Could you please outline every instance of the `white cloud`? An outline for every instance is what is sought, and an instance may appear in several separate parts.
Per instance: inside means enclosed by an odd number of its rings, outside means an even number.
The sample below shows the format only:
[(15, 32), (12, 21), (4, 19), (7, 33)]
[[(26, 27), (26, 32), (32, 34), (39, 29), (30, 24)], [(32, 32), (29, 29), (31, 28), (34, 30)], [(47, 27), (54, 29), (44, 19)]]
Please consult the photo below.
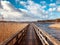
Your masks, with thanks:
[(48, 11), (44, 12), (47, 14), (48, 14)]
[(54, 7), (56, 6), (56, 3), (50, 3), (49, 6)]
[(57, 9), (58, 12), (60, 12), (60, 6), (58, 6)]
[(51, 12), (56, 10), (56, 8), (50, 8), (47, 10)]
[(2, 8), (8, 11), (11, 11), (15, 9), (12, 4), (8, 1), (1, 1), (1, 4)]
[(45, 4), (43, 7), (42, 5), (42, 8), (46, 8)]
[(18, 9), (21, 10), (23, 12), (28, 12), (28, 10), (20, 8)]
[[(12, 18), (10, 17), (14, 18), (14, 17), (18, 18), (22, 16), (22, 13), (14, 12), (8, 12), (7, 14), (7, 11), (2, 11), (1, 13), (4, 18)], [(15, 14), (14, 15), (14, 13), (15, 13)]]
[[(29, 13), (30, 12), (32, 15), (29, 16), (33, 17), (31, 16), (36, 17), (35, 19), (37, 19), (37, 17), (40, 19), (47, 18), (48, 14), (47, 16), (48, 12), (43, 9), (47, 7), (44, 5), (45, 6), (41, 6), (41, 5), (34, 2), (30, 0), (26, 1), (28, 2), (22, 2), (26, 4), (24, 5), (25, 4), (21, 4), (25, 6), (23, 7), (26, 7)], [(21, 3), (21, 2), (20, 1), (20, 3)], [(44, 1), (44, 3), (45, 3), (45, 2)], [(26, 5), (27, 4), (29, 5)]]
[(10, 20), (16, 20), (17, 18), (21, 18), (23, 14), (24, 13), (20, 12), (11, 5), (10, 2), (6, 1), (2, 1), (1, 3), (3, 4), (0, 5), (4, 7), (1, 9), (0, 10), (1, 17), (0, 15), (1, 18), (4, 17), (4, 19), (8, 20), (12, 19)]
[(49, 8), (49, 11), (53, 11), (53, 9), (51, 8)]
[(57, 8), (53, 8), (53, 11), (57, 10), (55, 9)]
[(26, 5), (26, 2), (22, 1), (20, 1), (20, 4), (25, 5)]
[[(41, 14), (42, 10), (43, 10), (41, 6), (41, 5), (38, 4), (33, 2), (34, 1), (27, 1), (26, 3), (30, 5), (24, 5), (31, 13), (37, 16), (39, 16)], [(44, 5), (43, 9), (44, 8), (45, 7)]]

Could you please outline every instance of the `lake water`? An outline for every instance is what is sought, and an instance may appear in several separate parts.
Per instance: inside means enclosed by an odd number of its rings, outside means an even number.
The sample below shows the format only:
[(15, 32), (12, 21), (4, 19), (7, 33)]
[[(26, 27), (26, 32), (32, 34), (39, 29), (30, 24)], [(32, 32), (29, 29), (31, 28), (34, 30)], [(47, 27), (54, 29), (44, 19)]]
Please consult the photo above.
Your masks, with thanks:
[(55, 38), (60, 41), (60, 29), (55, 29), (47, 27), (53, 23), (34, 23), (43, 30), (47, 32), (47, 33), (51, 35)]

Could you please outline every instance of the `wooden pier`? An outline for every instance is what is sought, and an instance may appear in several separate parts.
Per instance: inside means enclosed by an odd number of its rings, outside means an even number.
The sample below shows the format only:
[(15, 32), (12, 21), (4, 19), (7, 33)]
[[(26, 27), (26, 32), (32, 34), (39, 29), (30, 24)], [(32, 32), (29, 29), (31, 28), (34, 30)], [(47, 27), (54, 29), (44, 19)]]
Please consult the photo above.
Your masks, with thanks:
[(45, 31), (41, 29), (33, 23), (29, 23), (31, 24), (26, 25), (23, 29), (12, 35), (11, 37), (7, 38), (8, 39), (0, 43), (0, 45), (60, 45), (60, 41), (59, 41), (46, 32)]

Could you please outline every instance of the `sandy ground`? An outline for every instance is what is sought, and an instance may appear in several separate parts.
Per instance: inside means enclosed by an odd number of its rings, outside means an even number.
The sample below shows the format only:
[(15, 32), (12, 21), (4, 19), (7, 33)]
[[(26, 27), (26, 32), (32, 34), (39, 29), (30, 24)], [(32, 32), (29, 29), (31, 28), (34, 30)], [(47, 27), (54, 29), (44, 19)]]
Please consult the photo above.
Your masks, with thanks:
[(3, 40), (4, 41), (8, 38), (10, 37), (17, 32), (22, 30), (24, 27), (28, 25), (29, 24), (23, 23), (6, 23), (2, 22), (4, 23), (0, 22), (0, 44)]
[(52, 24), (48, 26), (51, 28), (53, 28), (60, 29), (60, 23), (55, 23), (57, 24)]

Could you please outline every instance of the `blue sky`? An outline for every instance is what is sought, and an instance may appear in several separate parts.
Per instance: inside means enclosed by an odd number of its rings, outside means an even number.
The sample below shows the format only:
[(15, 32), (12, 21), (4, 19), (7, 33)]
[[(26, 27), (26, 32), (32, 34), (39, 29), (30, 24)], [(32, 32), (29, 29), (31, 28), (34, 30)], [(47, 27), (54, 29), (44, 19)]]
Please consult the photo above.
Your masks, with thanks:
[(9, 1), (14, 7), (27, 12), (28, 14), (32, 14), (29, 16), (37, 17), (35, 18), (42, 19), (53, 19), (60, 18), (60, 0), (6, 0)]
[[(17, 8), (26, 8), (19, 3), (22, 1), (28, 2), (27, 1), (29, 0), (6, 0), (9, 1)], [(43, 5), (42, 1), (43, 3), (45, 1), (47, 3), (45, 4), (56, 3), (56, 0), (51, 0), (53, 1), (49, 0), (32, 0), (33, 1), (36, 3), (41, 4), (39, 5)]]

